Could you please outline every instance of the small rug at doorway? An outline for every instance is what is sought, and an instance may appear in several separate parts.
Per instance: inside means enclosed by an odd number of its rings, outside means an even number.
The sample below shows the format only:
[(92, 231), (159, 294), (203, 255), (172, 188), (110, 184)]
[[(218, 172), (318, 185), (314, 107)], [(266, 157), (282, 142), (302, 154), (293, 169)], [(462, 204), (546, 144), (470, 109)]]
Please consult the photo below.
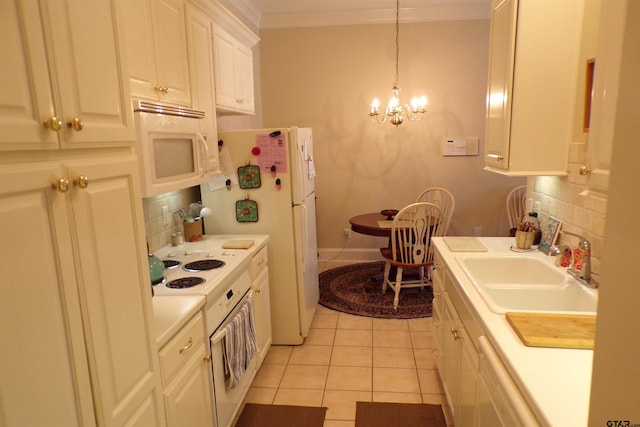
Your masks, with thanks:
[(323, 427), (327, 407), (314, 407), (283, 405), (276, 405), (254, 404), (247, 403), (244, 407), (238, 420), (234, 427)]
[(320, 304), (337, 311), (367, 317), (392, 319), (405, 319), (431, 317), (432, 313), (432, 303), (433, 295), (431, 286), (427, 286), (423, 289), (415, 288), (401, 289), (399, 303), (397, 311), (393, 309), (394, 291), (388, 288), (383, 295), (381, 287), (385, 261), (378, 262), (361, 263), (338, 267), (319, 273)]
[(441, 405), (393, 403), (369, 402), (357, 401), (356, 407), (355, 427), (405, 427), (409, 426), (432, 427), (447, 427)]

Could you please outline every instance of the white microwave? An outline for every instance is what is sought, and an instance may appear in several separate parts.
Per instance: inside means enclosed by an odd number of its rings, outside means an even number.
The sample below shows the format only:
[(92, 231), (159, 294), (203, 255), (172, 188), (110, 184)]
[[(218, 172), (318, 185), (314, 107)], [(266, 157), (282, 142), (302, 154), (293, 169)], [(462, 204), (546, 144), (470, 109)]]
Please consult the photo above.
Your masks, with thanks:
[[(198, 185), (208, 181), (210, 175), (219, 172), (219, 162), (217, 152), (217, 143), (211, 147), (207, 141), (207, 136), (201, 133), (201, 121), (205, 116), (204, 112), (185, 108), (158, 104), (151, 102), (136, 100), (133, 105), (137, 141), (136, 145), (141, 178), (142, 196), (147, 197)], [(212, 135), (211, 140), (216, 140), (217, 135)]]

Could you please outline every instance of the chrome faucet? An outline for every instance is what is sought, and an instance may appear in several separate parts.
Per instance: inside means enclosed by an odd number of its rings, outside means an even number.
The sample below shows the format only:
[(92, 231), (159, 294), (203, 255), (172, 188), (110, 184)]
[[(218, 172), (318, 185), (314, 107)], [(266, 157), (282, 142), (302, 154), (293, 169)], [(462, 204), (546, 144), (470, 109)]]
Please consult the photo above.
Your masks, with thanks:
[(574, 236), (580, 239), (577, 247), (581, 249), (587, 254), (581, 266), (581, 270), (577, 270), (573, 267), (568, 270), (569, 274), (585, 285), (592, 288), (598, 288), (598, 283), (591, 275), (591, 243), (584, 237), (578, 234), (567, 231), (564, 231), (565, 234)]

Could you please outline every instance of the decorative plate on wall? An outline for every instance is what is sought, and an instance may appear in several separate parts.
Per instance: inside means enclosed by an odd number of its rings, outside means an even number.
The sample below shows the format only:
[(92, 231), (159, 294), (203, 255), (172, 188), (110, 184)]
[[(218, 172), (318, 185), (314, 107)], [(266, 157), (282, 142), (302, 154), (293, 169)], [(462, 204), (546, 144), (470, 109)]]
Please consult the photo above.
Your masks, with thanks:
[(259, 166), (255, 165), (246, 165), (238, 168), (239, 185), (241, 189), (245, 189), (258, 188), (261, 186), (261, 182), (260, 171)]
[(236, 203), (236, 220), (239, 222), (258, 222), (258, 209), (257, 202), (253, 200), (245, 199), (243, 200), (238, 200)]

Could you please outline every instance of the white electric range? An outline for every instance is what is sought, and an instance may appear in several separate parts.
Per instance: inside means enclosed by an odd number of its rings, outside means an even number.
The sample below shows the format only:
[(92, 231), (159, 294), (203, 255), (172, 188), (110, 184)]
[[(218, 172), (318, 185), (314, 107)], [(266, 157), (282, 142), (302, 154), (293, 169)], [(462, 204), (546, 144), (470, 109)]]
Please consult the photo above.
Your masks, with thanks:
[[(228, 374), (224, 370), (225, 353), (223, 341), (225, 337), (225, 327), (244, 312), (250, 310), (252, 297), (250, 268), (252, 256), (267, 243), (268, 235), (251, 235), (209, 236), (205, 235), (200, 242), (188, 242), (178, 246), (167, 246), (154, 253), (165, 263), (164, 280), (153, 287), (155, 296), (205, 295), (206, 300), (205, 311), (206, 333), (209, 339), (211, 365), (215, 414), (217, 427), (228, 427), (237, 413), (255, 375), (257, 368), (257, 357), (252, 358), (238, 384), (230, 386)], [(246, 249), (224, 249), (223, 244), (238, 240), (255, 242), (252, 246)]]

